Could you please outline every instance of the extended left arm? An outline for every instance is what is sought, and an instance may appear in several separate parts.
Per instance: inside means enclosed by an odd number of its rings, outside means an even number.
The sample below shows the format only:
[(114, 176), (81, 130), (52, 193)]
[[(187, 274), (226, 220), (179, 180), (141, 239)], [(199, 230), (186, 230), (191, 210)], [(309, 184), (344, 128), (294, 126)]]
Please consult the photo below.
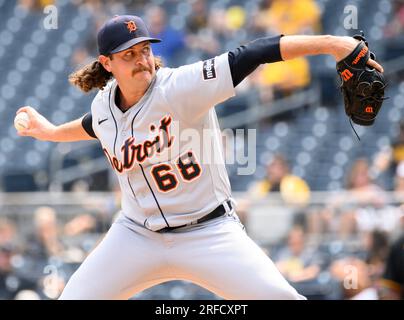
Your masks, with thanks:
[[(281, 36), (261, 38), (257, 39), (239, 47), (234, 50), (229, 52), (229, 61), (234, 87), (235, 87), (261, 64), (293, 59), (299, 57), (311, 55), (328, 54), (333, 56), (336, 61), (340, 61), (351, 53), (360, 42), (352, 37), (343, 37), (327, 35), (312, 36), (310, 35), (294, 35), (292, 36)], [(369, 58), (368, 64), (383, 73), (383, 68), (375, 61)]]
[[(359, 42), (359, 41), (351, 37), (344, 37), (328, 35), (313, 36), (307, 35), (295, 35), (291, 36), (285, 36), (280, 39), (280, 48), (282, 59), (287, 60), (303, 56), (311, 55), (328, 54), (333, 56), (337, 62), (345, 58), (355, 49)], [(381, 72), (384, 72), (382, 66), (372, 59), (369, 59), (368, 64)]]

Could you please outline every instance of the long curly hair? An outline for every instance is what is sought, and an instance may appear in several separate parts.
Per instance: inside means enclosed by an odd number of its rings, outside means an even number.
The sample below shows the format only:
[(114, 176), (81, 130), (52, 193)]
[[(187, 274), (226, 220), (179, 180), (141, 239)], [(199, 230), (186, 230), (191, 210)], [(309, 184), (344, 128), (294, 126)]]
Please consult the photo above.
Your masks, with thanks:
[[(78, 87), (83, 91), (87, 93), (88, 92), (95, 88), (101, 89), (104, 88), (108, 81), (113, 78), (113, 74), (107, 71), (98, 60), (96, 60), (86, 65), (80, 69), (70, 74), (68, 78), (70, 83)], [(157, 70), (163, 66), (163, 63), (161, 57), (154, 57), (155, 63), (155, 69)]]

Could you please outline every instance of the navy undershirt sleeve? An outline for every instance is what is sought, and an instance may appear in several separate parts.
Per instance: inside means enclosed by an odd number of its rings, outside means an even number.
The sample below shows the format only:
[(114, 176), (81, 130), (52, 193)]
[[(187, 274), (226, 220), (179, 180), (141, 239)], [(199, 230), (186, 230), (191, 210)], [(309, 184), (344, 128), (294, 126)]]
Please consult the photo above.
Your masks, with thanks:
[(230, 68), (234, 87), (235, 87), (240, 83), (261, 64), (267, 63), (271, 63), (279, 61), (283, 61), (280, 50), (280, 38), (284, 35), (279, 35), (274, 37), (269, 37), (259, 38), (239, 47), (234, 50), (230, 51), (228, 55)]
[(92, 137), (97, 139), (97, 137), (94, 132), (92, 125), (92, 116), (91, 112), (87, 113), (86, 113), (82, 120), (82, 125), (86, 132)]

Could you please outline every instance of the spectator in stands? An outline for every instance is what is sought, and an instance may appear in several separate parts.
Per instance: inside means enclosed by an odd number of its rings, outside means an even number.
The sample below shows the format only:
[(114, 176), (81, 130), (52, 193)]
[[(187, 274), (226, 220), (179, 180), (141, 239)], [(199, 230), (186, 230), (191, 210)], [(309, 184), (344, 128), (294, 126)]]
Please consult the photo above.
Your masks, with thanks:
[(270, 103), (273, 99), (277, 99), (289, 96), (289, 95), (297, 90), (304, 89), (308, 87), (311, 81), (310, 70), (310, 66), (308, 60), (305, 58), (297, 58), (283, 63), (274, 63), (269, 66), (267, 65), (263, 65), (258, 69), (257, 82), (259, 86), (259, 95), (261, 103), (265, 104)]
[[(267, 34), (274, 34), (278, 33), (289, 34), (312, 34), (320, 31), (320, 11), (314, 0), (274, 0), (272, 1), (265, 1), (263, 9), (257, 16), (255, 21), (258, 28), (265, 30)], [(310, 68), (307, 58), (303, 57), (280, 63), (276, 63), (269, 65), (263, 65), (258, 69), (259, 74), (257, 78), (259, 87), (259, 95), (262, 103), (268, 103), (275, 99), (284, 97), (289, 95), (295, 91), (306, 88), (311, 83)]]
[(149, 29), (151, 36), (160, 39), (164, 39), (164, 45), (156, 44), (153, 45), (153, 51), (156, 56), (160, 56), (163, 60), (165, 64), (171, 65), (175, 65), (175, 61), (176, 55), (180, 53), (184, 49), (185, 45), (185, 35), (181, 30), (177, 30), (171, 27), (167, 21), (167, 16), (163, 9), (157, 6), (150, 6), (146, 11), (146, 19)]
[(402, 35), (404, 30), (404, 1), (400, 0), (396, 0), (392, 2), (393, 8), (392, 12), (394, 13), (394, 14), (392, 18), (385, 28), (384, 33), (387, 38), (393, 38)]
[(145, 5), (146, 0), (137, 0), (135, 4), (134, 1), (127, 1), (115, 0), (107, 0), (109, 1), (101, 0), (74, 0), (70, 2), (73, 2), (78, 8), (85, 9), (96, 18), (99, 18), (105, 21), (109, 16), (122, 13), (122, 11), (129, 10), (133, 10), (131, 9), (141, 6), (143, 9), (144, 3)]
[(384, 274), (379, 284), (379, 295), (380, 299), (404, 300), (404, 233), (402, 233), (401, 237), (396, 241), (392, 245), (386, 262), (386, 266)]
[(4, 245), (0, 245), (0, 300), (4, 299), (8, 300), (14, 298), (18, 291), (25, 289), (35, 289), (35, 283), (34, 283), (22, 275), (18, 274), (17, 270), (14, 267), (12, 261), (13, 257), (17, 254), (18, 249), (11, 244)]
[(397, 171), (394, 182), (395, 182), (395, 196), (394, 200), (397, 207), (398, 212), (397, 214), (399, 220), (400, 218), (400, 221), (394, 223), (398, 226), (399, 231), (400, 231), (404, 230), (404, 162), (402, 162), (397, 166)]
[(13, 251), (10, 247), (4, 245), (0, 245), (0, 299), (12, 299), (16, 292), (17, 288), (10, 286), (8, 280), (13, 273), (13, 268), (11, 263), (11, 259)]
[[(374, 183), (370, 175), (369, 161), (365, 158), (359, 158), (354, 162), (347, 175), (345, 189), (347, 193), (335, 195), (328, 199), (325, 207), (321, 208), (310, 216), (310, 230), (315, 233), (337, 233), (340, 239), (345, 239), (349, 237), (357, 235), (357, 231), (365, 231), (370, 232), (377, 226), (372, 222), (374, 217), (380, 215), (381, 210), (390, 209), (385, 207), (387, 203), (387, 197), (383, 189)], [(383, 213), (390, 217), (395, 214), (391, 211), (387, 211)]]
[(245, 27), (246, 21), (246, 13), (243, 7), (235, 5), (234, 6), (230, 6), (226, 11), (226, 23), (227, 27), (231, 32), (234, 36), (241, 29)]
[(28, 242), (26, 255), (39, 262), (37, 263), (47, 264), (47, 262), (50, 257), (58, 256), (60, 257), (63, 253), (64, 247), (60, 239), (60, 235), (57, 223), (56, 214), (55, 210), (50, 207), (39, 207), (34, 214), (34, 222), (35, 230), (33, 235), (31, 235)]
[(94, 230), (94, 229), (96, 225), (96, 220), (92, 215), (88, 214), (81, 214), (75, 217), (64, 225), (64, 234), (67, 236), (76, 236), (79, 234), (85, 233)]
[(201, 60), (207, 59), (218, 54), (223, 50), (222, 46), (226, 43), (229, 31), (226, 22), (226, 10), (219, 8), (218, 9), (210, 10), (207, 19), (207, 24), (205, 28), (201, 28), (197, 33), (188, 33), (186, 40), (186, 44), (191, 51), (195, 52), (199, 55)]
[(343, 299), (362, 300), (377, 300), (378, 298), (376, 288), (369, 274), (369, 268), (365, 261), (353, 256), (347, 256), (347, 257), (333, 261), (329, 269), (332, 277), (340, 281), (343, 292)]
[(389, 240), (388, 233), (384, 231), (378, 230), (373, 230), (372, 232), (364, 234), (365, 239), (364, 248), (366, 253), (365, 260), (368, 266), (369, 270), (369, 276), (374, 280), (378, 279), (381, 277), (385, 267), (385, 263), (387, 256), (389, 248)]
[(310, 197), (310, 189), (307, 183), (301, 178), (291, 174), (288, 164), (284, 156), (280, 154), (276, 154), (268, 164), (267, 167), (266, 177), (262, 180), (253, 184), (249, 191), (251, 197), (256, 198), (262, 198), (272, 192), (280, 192), (283, 199), (286, 203), (295, 204), (306, 205)]
[(371, 177), (369, 163), (366, 159), (361, 158), (354, 163), (347, 181), (347, 188), (350, 193), (351, 200), (355, 207), (346, 214), (343, 223), (345, 228), (364, 233), (371, 232), (376, 229), (392, 233), (397, 226), (400, 218), (400, 212), (394, 207), (388, 204), (388, 199), (386, 194), (382, 188), (375, 183)]
[(55, 4), (55, 1), (53, 0), (19, 0), (18, 2), (21, 7), (31, 11), (42, 11), (46, 6)]
[(365, 223), (367, 217), (372, 208), (376, 210), (381, 209), (387, 203), (387, 199), (383, 189), (374, 183), (370, 175), (370, 169), (368, 160), (365, 158), (358, 158), (353, 164), (347, 176), (346, 183), (346, 190), (349, 191), (349, 199), (340, 198), (338, 201), (340, 203), (338, 208), (342, 211), (340, 215), (341, 218), (339, 227), (340, 235), (344, 237), (352, 235), (359, 230), (368, 229), (367, 231), (371, 231), (372, 228), (366, 228), (363, 223)]
[(50, 274), (45, 275), (40, 279), (39, 284), (39, 288), (41, 296), (45, 299), (52, 299), (54, 300), (58, 298), (62, 292), (66, 284), (66, 279), (57, 273), (53, 274), (52, 273)]
[(280, 154), (276, 154), (273, 158), (268, 164), (267, 169), (267, 174), (264, 180), (260, 181), (259, 183), (254, 186), (254, 190), (255, 194), (260, 196), (265, 195), (269, 192), (280, 192), (281, 184), (283, 178), (289, 174), (289, 167), (286, 160), (284, 156)]
[(378, 283), (380, 278), (383, 274), (385, 267), (386, 258), (389, 250), (389, 244), (388, 233), (378, 230), (363, 233), (364, 238), (363, 247), (363, 254), (357, 251), (354, 256), (348, 252), (346, 257), (334, 261), (330, 267), (330, 271), (333, 277), (340, 280), (344, 293), (344, 299), (365, 300), (378, 300)]
[(399, 125), (399, 131), (397, 136), (393, 140), (389, 146), (384, 146), (376, 155), (372, 165), (376, 175), (378, 176), (384, 173), (388, 173), (389, 179), (393, 175), (397, 173), (397, 167), (401, 161), (404, 163), (404, 121), (401, 121)]
[(321, 28), (320, 22), (321, 14), (319, 7), (314, 0), (267, 0), (263, 2), (262, 9), (256, 18), (256, 25), (264, 29), (268, 33), (300, 34), (302, 33), (309, 34), (320, 32)]
[[(396, 174), (394, 178), (394, 191), (398, 193), (402, 193), (402, 196), (404, 196), (404, 161), (403, 161), (399, 163), (396, 170)], [(400, 201), (400, 203), (404, 203), (404, 197), (403, 200)]]
[(8, 219), (1, 216), (0, 221), (0, 246), (4, 245), (8, 245), (14, 243), (16, 243), (17, 239), (16, 238), (16, 227), (14, 223)]
[[(404, 227), (404, 174), (404, 160), (397, 165), (396, 172), (394, 179), (394, 188), (393, 203), (396, 207), (398, 211), (396, 216), (400, 219), (403, 219), (402, 222), (403, 223), (402, 227)], [(401, 227), (401, 224), (396, 221), (394, 223), (400, 227)]]
[(63, 227), (63, 235), (67, 237), (73, 237), (77, 236), (81, 234), (95, 233), (99, 234), (107, 231), (111, 223), (111, 217), (105, 211), (97, 210), (99, 211), (91, 210), (91, 212), (85, 213), (81, 213), (76, 216), (67, 222)]
[[(241, 41), (239, 35), (245, 33), (246, 23), (246, 13), (243, 7), (239, 6), (231, 6), (227, 8), (217, 8), (211, 9), (207, 15), (207, 22), (204, 28), (200, 28), (195, 32), (189, 32), (187, 39), (187, 44), (189, 48), (200, 55), (200, 59), (202, 60), (210, 58), (215, 55), (220, 54), (223, 50), (227, 50), (228, 41)], [(243, 29), (244, 33), (240, 33), (239, 29)], [(248, 79), (243, 80), (248, 82)], [(202, 8), (197, 10), (202, 10)]]
[(76, 47), (71, 57), (71, 63), (74, 68), (80, 67), (85, 65), (94, 59), (98, 54), (97, 49), (96, 34), (96, 30), (99, 30), (109, 15), (106, 11), (106, 9), (102, 2), (98, 0), (88, 2), (84, 0), (79, 0), (85, 3), (78, 3), (82, 8), (86, 8), (91, 16), (91, 24), (90, 29), (91, 31), (84, 40), (82, 45)]
[(0, 299), (13, 299), (18, 291), (24, 289), (31, 289), (35, 288), (35, 284), (33, 280), (24, 275), (24, 270), (20, 269), (24, 267), (23, 260), (19, 259), (20, 263), (19, 268), (15, 268), (12, 262), (14, 257), (16, 257), (20, 255), (19, 241), (16, 230), (17, 230), (16, 225), (10, 220), (6, 218), (0, 218)]
[(274, 259), (279, 270), (289, 281), (298, 282), (311, 280), (316, 278), (321, 270), (321, 259), (319, 255), (313, 247), (307, 245), (304, 230), (300, 226), (295, 226), (290, 230), (287, 241), (287, 247), (281, 249)]
[(196, 34), (201, 30), (207, 27), (208, 23), (208, 11), (207, 7), (206, 0), (196, 0), (192, 2), (192, 9), (191, 14), (187, 17), (186, 24), (186, 28), (188, 33), (191, 33)]
[(404, 161), (404, 121), (401, 121), (399, 125), (399, 131), (398, 135), (394, 139), (391, 145), (391, 149), (392, 155), (391, 159), (394, 170), (400, 162)]
[(347, 176), (346, 185), (346, 189), (350, 192), (354, 202), (361, 205), (372, 205), (376, 207), (383, 206), (386, 202), (386, 198), (382, 189), (378, 185), (374, 183), (371, 177), (369, 169), (370, 169), (368, 160), (365, 158), (358, 158), (353, 164)]
[[(116, 211), (116, 207), (107, 209), (103, 205), (102, 207), (97, 203), (92, 203), (83, 205), (83, 212), (77, 213), (75, 217), (65, 223), (63, 227), (63, 236), (72, 237), (82, 234), (93, 232), (96, 233), (102, 233), (107, 231), (111, 223), (112, 214)], [(83, 197), (90, 194), (89, 193), (90, 184), (84, 179), (79, 179), (72, 184), (71, 191)]]
[[(384, 47), (384, 60), (392, 60), (397, 58), (402, 57), (404, 48), (404, 37), (403, 33), (404, 29), (404, 1), (400, 0), (391, 1), (392, 8), (390, 17), (388, 17), (388, 22), (384, 29), (384, 39), (383, 43)], [(401, 71), (396, 75), (399, 79), (403, 79), (404, 75)]]

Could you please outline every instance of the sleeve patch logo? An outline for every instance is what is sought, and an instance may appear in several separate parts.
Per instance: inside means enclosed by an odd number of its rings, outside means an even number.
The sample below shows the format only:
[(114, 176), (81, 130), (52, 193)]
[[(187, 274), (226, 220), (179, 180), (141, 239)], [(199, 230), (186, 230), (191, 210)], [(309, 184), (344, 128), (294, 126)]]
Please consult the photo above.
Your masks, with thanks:
[(204, 80), (208, 80), (215, 79), (216, 77), (215, 63), (215, 59), (213, 57), (212, 59), (206, 60), (203, 63), (203, 76)]

